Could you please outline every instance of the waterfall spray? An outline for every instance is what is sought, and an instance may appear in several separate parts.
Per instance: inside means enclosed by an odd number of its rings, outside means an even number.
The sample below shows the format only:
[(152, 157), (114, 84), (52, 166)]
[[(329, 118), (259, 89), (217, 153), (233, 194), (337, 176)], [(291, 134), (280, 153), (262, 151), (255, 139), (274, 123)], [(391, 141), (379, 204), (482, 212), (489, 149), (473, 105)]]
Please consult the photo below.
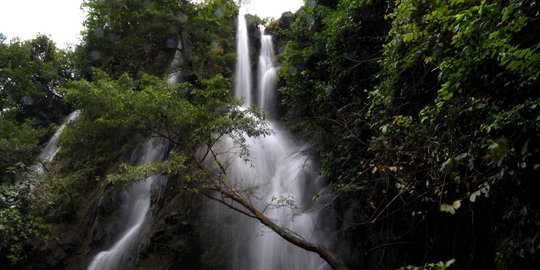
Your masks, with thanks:
[[(120, 236), (111, 248), (96, 255), (87, 269), (90, 270), (112, 270), (131, 269), (135, 263), (136, 257), (136, 246), (140, 230), (150, 205), (150, 199), (152, 183), (158, 179), (158, 176), (151, 176), (143, 181), (133, 184), (128, 190), (123, 193), (123, 205), (121, 211), (121, 232)], [(167, 149), (167, 144), (163, 141), (158, 141), (156, 139), (146, 141), (140, 148), (140, 151), (135, 151), (132, 157), (132, 164), (139, 165), (161, 161), (164, 159)]]
[(272, 40), (272, 36), (265, 34), (265, 27), (261, 25), (260, 27), (261, 45), (258, 69), (258, 107), (269, 115), (274, 116), (276, 103), (275, 97), (276, 83), (276, 74), (277, 70), (275, 66), (275, 57)]
[[(123, 206), (121, 210), (121, 233), (119, 237), (111, 248), (97, 254), (90, 263), (88, 270), (113, 270), (132, 269), (136, 263), (137, 251), (136, 247), (139, 237), (139, 233), (150, 206), (150, 198), (152, 190), (152, 184), (165, 179), (165, 177), (155, 175), (147, 178), (144, 181), (135, 183), (125, 192), (122, 195)], [(151, 163), (162, 161), (164, 160), (168, 150), (168, 142), (164, 139), (154, 139), (148, 140), (144, 143), (134, 152), (130, 163), (136, 166)], [(181, 71), (180, 67), (183, 62), (182, 47), (181, 39), (179, 37), (177, 50), (172, 61), (170, 66), (171, 72), (168, 79), (169, 83), (176, 83), (181, 77)]]
[(42, 152), (39, 154), (37, 163), (33, 165), (32, 173), (34, 174), (30, 176), (31, 181), (30, 186), (32, 190), (41, 181), (44, 175), (46, 170), (48, 170), (47, 165), (48, 167), (60, 149), (60, 147), (58, 144), (59, 139), (65, 128), (68, 124), (76, 120), (80, 115), (81, 110), (76, 110), (68, 115), (63, 123), (49, 140), (46, 145)]
[(238, 29), (236, 37), (237, 55), (236, 72), (235, 74), (234, 89), (235, 96), (244, 98), (244, 106), (249, 107), (252, 105), (252, 95), (251, 97), (252, 81), (250, 59), (248, 34), (247, 29), (247, 25), (244, 13), (240, 13), (238, 17)]
[[(315, 210), (309, 197), (320, 189), (323, 180), (317, 175), (315, 162), (305, 154), (306, 146), (292, 141), (292, 136), (275, 121), (269, 121), (269, 127), (274, 130), (274, 134), (257, 138), (245, 138), (250, 150), (249, 163), (242, 159), (230, 155), (224, 158), (228, 161), (228, 177), (235, 180), (240, 189), (256, 188), (252, 197), (257, 199), (249, 202), (264, 210), (265, 215), (278, 224), (302, 236), (306, 241), (319, 242), (323, 240), (318, 227), (319, 212)], [(231, 264), (233, 269), (247, 270), (256, 269), (262, 270), (287, 269), (328, 269), (329, 267), (317, 254), (309, 252), (289, 243), (270, 230), (244, 216), (235, 216), (232, 234), (235, 242), (233, 247), (230, 251), (233, 262)], [(276, 73), (275, 60), (271, 36), (264, 34), (264, 28), (261, 28), (261, 54), (259, 59), (257, 97), (256, 104), (267, 113), (274, 112), (276, 90), (275, 79)], [(247, 26), (242, 14), (238, 18), (237, 41), (237, 66), (235, 82), (235, 97), (251, 100), (250, 84), (251, 76), (251, 67), (248, 60), (250, 51), (243, 47), (248, 44)], [(234, 142), (228, 140), (219, 145), (225, 149), (234, 149)], [(217, 218), (226, 218), (228, 214), (219, 210)], [(247, 101), (244, 106), (251, 105)]]

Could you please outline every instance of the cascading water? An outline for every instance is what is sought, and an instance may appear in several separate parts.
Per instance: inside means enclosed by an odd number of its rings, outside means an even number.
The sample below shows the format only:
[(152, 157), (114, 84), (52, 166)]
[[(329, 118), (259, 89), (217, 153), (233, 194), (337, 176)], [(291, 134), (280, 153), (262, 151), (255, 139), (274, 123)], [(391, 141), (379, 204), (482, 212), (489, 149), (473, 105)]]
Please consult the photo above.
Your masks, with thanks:
[(275, 56), (272, 41), (272, 36), (265, 34), (265, 27), (261, 25), (260, 27), (261, 43), (261, 49), (259, 58), (258, 71), (258, 107), (271, 116), (275, 114), (274, 108), (276, 102), (275, 98), (276, 78), (277, 69), (274, 65), (275, 61)]
[[(112, 247), (108, 250), (98, 253), (94, 258), (87, 269), (90, 270), (113, 270), (132, 269), (136, 262), (136, 245), (138, 241), (140, 231), (150, 206), (150, 198), (152, 191), (152, 184), (159, 183), (164, 186), (165, 177), (154, 175), (141, 182), (133, 184), (127, 191), (123, 193), (123, 205), (121, 211), (121, 235)], [(163, 139), (149, 139), (132, 154), (131, 163), (136, 166), (160, 161), (164, 160), (168, 150), (168, 143)], [(170, 66), (171, 72), (168, 79), (169, 83), (176, 83), (181, 77), (181, 71), (179, 68), (183, 61), (181, 40), (179, 38), (177, 49), (175, 53), (174, 58)]]
[(183, 48), (182, 41), (180, 37), (178, 37), (177, 46), (173, 60), (170, 65), (170, 76), (169, 74), (168, 80), (170, 83), (174, 83), (178, 82), (181, 78), (181, 70), (180, 68), (183, 63), (183, 59), (182, 52)]
[[(321, 242), (318, 231), (318, 211), (314, 210), (309, 195), (318, 191), (322, 180), (314, 171), (315, 163), (303, 152), (307, 148), (294, 142), (289, 134), (276, 121), (269, 121), (269, 126), (275, 133), (271, 135), (259, 138), (246, 138), (250, 149), (249, 165), (241, 158), (232, 159), (227, 156), (230, 179), (236, 179), (236, 184), (244, 188), (256, 187), (252, 203), (265, 210), (266, 215), (280, 225), (300, 235), (308, 241)], [(233, 232), (236, 242), (231, 252), (233, 257), (232, 269), (269, 269), (326, 269), (330, 267), (316, 254), (306, 251), (287, 242), (270, 230), (245, 217), (236, 217)], [(264, 35), (264, 28), (261, 28), (261, 54), (259, 62), (257, 104), (267, 112), (275, 112), (275, 78), (274, 55), (271, 36)], [(235, 85), (235, 96), (246, 99), (244, 106), (249, 106), (250, 87), (250, 71), (248, 47), (242, 46), (248, 43), (247, 28), (244, 16), (241, 14), (238, 19), (237, 39), (239, 40), (237, 50), (237, 67)], [(233, 148), (233, 141), (223, 142), (222, 148), (229, 149)], [(255, 198), (259, 199), (256, 203)]]
[[(35, 182), (39, 182), (47, 169), (47, 167), (52, 161), (61, 148), (58, 144), (58, 141), (66, 125), (74, 121), (78, 118), (80, 114), (80, 110), (76, 110), (68, 115), (63, 123), (49, 140), (45, 147), (38, 157), (38, 161), (33, 167), (34, 178)], [(33, 188), (37, 183), (31, 183), (31, 188)]]
[(235, 77), (235, 86), (234, 93), (236, 97), (244, 98), (244, 105), (249, 108), (252, 104), (252, 97), (251, 93), (252, 85), (251, 69), (249, 53), (249, 41), (248, 37), (247, 24), (244, 15), (238, 16), (236, 40), (237, 51), (241, 51), (243, 54), (237, 54), (236, 70)]
[[(136, 255), (135, 249), (137, 242), (139, 233), (150, 205), (150, 199), (152, 183), (159, 180), (160, 176), (154, 175), (132, 185), (129, 189), (122, 194), (123, 203), (120, 220), (121, 220), (120, 236), (113, 246), (109, 249), (98, 253), (94, 258), (87, 269), (90, 270), (114, 270), (131, 269), (135, 263)], [(131, 164), (136, 166), (160, 161), (164, 160), (168, 149), (167, 145), (164, 141), (156, 139), (150, 139), (140, 146), (139, 150), (134, 152), (131, 159)]]

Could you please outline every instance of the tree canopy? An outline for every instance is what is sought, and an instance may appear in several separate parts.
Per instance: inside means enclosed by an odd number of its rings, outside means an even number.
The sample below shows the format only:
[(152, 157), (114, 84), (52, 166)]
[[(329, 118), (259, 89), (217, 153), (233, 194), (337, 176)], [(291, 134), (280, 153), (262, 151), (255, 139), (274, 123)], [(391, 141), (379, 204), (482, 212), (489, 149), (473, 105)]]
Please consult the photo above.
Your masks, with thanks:
[[(289, 120), (311, 133), (318, 143), (325, 173), (331, 178), (336, 189), (344, 192), (344, 201), (354, 200), (361, 204), (349, 227), (355, 236), (371, 230), (392, 234), (362, 238), (351, 245), (362, 250), (393, 250), (409, 256), (398, 259), (378, 255), (389, 264), (396, 266), (394, 260), (416, 264), (455, 258), (458, 267), (491, 265), (500, 269), (519, 268), (537, 260), (538, 210), (535, 192), (539, 185), (533, 180), (538, 174), (538, 130), (539, 126), (538, 95), (538, 37), (530, 34), (538, 28), (537, 1), (409, 1), (340, 1), (331, 4), (324, 1), (309, 1), (299, 13), (290, 29), (293, 34), (283, 55), (284, 66), (281, 70), (281, 92)], [(427, 238), (432, 242), (418, 243)]]
[(34, 197), (29, 193), (28, 178), (32, 171), (32, 167), (37, 161), (40, 145), (51, 132), (47, 132), (64, 114), (66, 108), (58, 92), (58, 88), (68, 81), (74, 78), (73, 67), (69, 57), (71, 53), (58, 50), (53, 42), (47, 36), (38, 36), (34, 39), (26, 41), (13, 40), (7, 43), (4, 37), (0, 34), (0, 233), (1, 237), (0, 246), (2, 253), (0, 257), (0, 266), (8, 259), (8, 264), (15, 263), (23, 259), (24, 251), (30, 246), (41, 244), (46, 237), (46, 232), (44, 222), (37, 214), (33, 206)]
[[(308, 0), (300, 10), (273, 21), (248, 16), (252, 55), (256, 55), (258, 42), (255, 24), (268, 22), (268, 32), (273, 34), (278, 54), (280, 115), (286, 126), (312, 143), (312, 152), (318, 159), (334, 200), (324, 207), (333, 212), (341, 226), (336, 236), (345, 240), (341, 250), (326, 250), (282, 229), (250, 203), (249, 191), (234, 183), (213, 147), (226, 137), (240, 143), (240, 157), (250, 159), (245, 137), (270, 135), (264, 116), (257, 108), (242, 109), (230, 93), (235, 57), (234, 24), (240, 8), (234, 0), (189, 1), (185, 0), (84, 0), (83, 8), (88, 11), (82, 42), (73, 50), (59, 50), (48, 37), (41, 35), (27, 41), (0, 39), (0, 266), (23, 268), (50, 235), (47, 224), (81, 222), (78, 213), (99, 188), (107, 196), (126, 185), (156, 172), (177, 177), (183, 189), (216, 200), (266, 225), (289, 242), (334, 261), (333, 266), (360, 269), (414, 269), (475, 268), (520, 269), (538, 263), (540, 223), (538, 172), (540, 168), (540, 100), (538, 95), (540, 68), (540, 5), (534, 0), (427, 1), (423, 0), (376, 1), (366, 0)], [(61, 149), (42, 185), (34, 188), (27, 184), (41, 148), (71, 107), (82, 110), (80, 118), (66, 127), (60, 140)], [(148, 137), (161, 137), (171, 142), (169, 161), (138, 167), (123, 164), (136, 143)], [(183, 82), (171, 83), (166, 76), (178, 70)], [(176, 53), (178, 62), (170, 65)]]

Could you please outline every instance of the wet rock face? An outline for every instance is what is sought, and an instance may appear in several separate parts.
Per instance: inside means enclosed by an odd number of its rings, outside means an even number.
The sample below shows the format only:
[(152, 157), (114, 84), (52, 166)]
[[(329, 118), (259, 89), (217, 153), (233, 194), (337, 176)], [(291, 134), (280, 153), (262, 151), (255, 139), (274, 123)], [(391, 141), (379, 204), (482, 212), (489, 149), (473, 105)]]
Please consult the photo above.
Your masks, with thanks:
[(178, 179), (170, 179), (165, 186), (153, 193), (152, 200), (152, 205), (142, 230), (140, 239), (138, 260), (136, 265), (136, 269), (154, 269), (158, 270), (177, 269), (180, 267), (183, 269), (204, 269), (202, 265), (201, 259), (204, 252), (200, 236), (202, 232), (199, 229), (201, 206), (201, 195), (192, 193), (182, 189)]
[[(140, 239), (136, 265), (135, 269), (176, 269), (180, 266), (184, 269), (206, 269), (201, 261), (202, 255), (204, 253), (200, 227), (201, 195), (192, 193), (182, 190), (177, 180), (169, 180), (166, 184), (159, 188), (153, 193), (151, 207), (140, 234)], [(118, 217), (118, 202), (121, 198), (116, 198), (115, 191), (104, 192), (104, 187), (98, 187), (84, 198), (84, 208), (79, 210), (76, 219), (69, 223), (51, 224), (51, 234), (48, 244), (41, 249), (37, 251), (23, 264), (14, 269), (35, 269), (39, 270), (60, 269), (71, 270), (86, 269), (90, 262), (97, 252), (111, 245), (117, 229)]]
[(119, 213), (120, 194), (119, 190), (105, 187), (97, 182), (95, 188), (87, 194), (82, 200), (75, 219), (70, 222), (50, 224), (51, 232), (48, 243), (40, 250), (32, 260), (32, 265), (24, 269), (64, 269), (66, 270), (85, 269), (97, 250), (110, 245), (112, 241), (118, 226)]
[[(139, 242), (136, 257), (135, 269), (151, 269), (155, 270), (178, 269), (223, 269), (223, 265), (229, 260), (226, 255), (226, 247), (219, 235), (220, 228), (225, 225), (221, 222), (217, 224), (206, 219), (202, 213), (206, 204), (202, 195), (187, 191), (181, 188), (181, 180), (175, 179), (170, 179), (157, 184), (153, 189), (150, 209), (146, 217), (139, 236)], [(51, 270), (56, 269), (73, 270), (86, 269), (95, 255), (100, 251), (111, 246), (118, 230), (120, 211), (121, 198), (120, 194), (121, 188), (106, 187), (97, 182), (95, 187), (81, 200), (76, 214), (72, 220), (63, 223), (51, 224), (51, 232), (48, 244), (33, 254), (22, 264), (13, 269)]]
[[(105, 188), (100, 184), (96, 184), (81, 200), (76, 212), (71, 216), (56, 220), (55, 223), (49, 223), (49, 229), (48, 241), (45, 245), (29, 254), (25, 261), (13, 268), (16, 269), (33, 269), (37, 270), (60, 269), (70, 270), (73, 269), (84, 269), (84, 264), (89, 256), (93, 246), (97, 243), (102, 243), (107, 241), (104, 236), (109, 234), (114, 229), (115, 219), (115, 215), (114, 211), (109, 211), (105, 213), (98, 207), (103, 196)], [(111, 202), (114, 204), (114, 197)]]
[[(151, 207), (141, 231), (137, 260), (136, 269), (176, 269), (180, 266), (184, 269), (206, 269), (201, 261), (204, 243), (201, 239), (200, 213), (202, 204), (201, 195), (188, 192), (181, 189), (178, 180), (169, 180), (166, 184), (156, 189), (152, 197)], [(69, 223), (51, 224), (51, 234), (48, 244), (34, 254), (23, 264), (14, 269), (35, 269), (39, 270), (60, 269), (70, 270), (85, 269), (97, 252), (111, 245), (114, 237), (118, 221), (118, 211), (112, 210), (118, 207), (116, 192), (112, 191), (104, 192), (104, 187), (98, 187), (84, 198), (85, 207), (78, 212), (76, 219)]]

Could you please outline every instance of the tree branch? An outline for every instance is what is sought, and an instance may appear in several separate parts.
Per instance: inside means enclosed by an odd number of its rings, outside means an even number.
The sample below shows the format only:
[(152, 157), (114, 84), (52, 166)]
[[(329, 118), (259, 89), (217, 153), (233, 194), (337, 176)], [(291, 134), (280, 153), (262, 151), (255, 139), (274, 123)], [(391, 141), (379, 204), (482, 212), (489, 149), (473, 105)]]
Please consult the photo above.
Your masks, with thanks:
[(251, 218), (255, 218), (256, 217), (247, 212), (242, 210), (235, 207), (231, 204), (228, 204), (225, 200), (217, 198), (214, 197), (206, 193), (202, 192), (201, 194), (202, 194), (206, 197), (214, 201), (216, 201), (222, 204), (232, 210), (238, 212)]
[[(281, 226), (275, 223), (262, 212), (250, 203), (250, 201), (243, 196), (237, 191), (229, 180), (225, 169), (219, 161), (214, 152), (209, 150), (222, 173), (222, 177), (219, 179), (211, 178), (215, 189), (225, 197), (232, 200), (242, 206), (246, 210), (243, 211), (232, 205), (224, 202), (225, 200), (217, 200), (234, 210), (246, 215), (257, 220), (276, 233), (285, 240), (290, 243), (305, 250), (317, 253), (324, 260), (335, 270), (348, 270), (348, 268), (333, 252), (321, 245), (307, 241), (300, 236)], [(210, 177), (213, 175), (202, 163), (197, 160), (195, 161), (201, 169)], [(245, 213), (246, 211), (250, 213)]]

